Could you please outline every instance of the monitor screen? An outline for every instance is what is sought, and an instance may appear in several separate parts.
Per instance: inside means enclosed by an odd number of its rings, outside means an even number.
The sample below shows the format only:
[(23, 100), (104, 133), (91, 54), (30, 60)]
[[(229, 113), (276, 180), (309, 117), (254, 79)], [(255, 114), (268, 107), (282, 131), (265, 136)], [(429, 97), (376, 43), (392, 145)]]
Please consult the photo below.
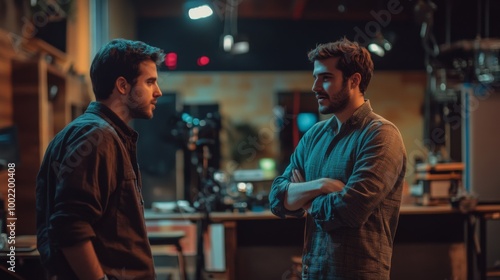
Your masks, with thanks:
[(302, 112), (297, 115), (297, 126), (299, 130), (299, 132), (304, 133), (308, 130), (317, 122), (319, 118), (317, 113), (309, 112)]

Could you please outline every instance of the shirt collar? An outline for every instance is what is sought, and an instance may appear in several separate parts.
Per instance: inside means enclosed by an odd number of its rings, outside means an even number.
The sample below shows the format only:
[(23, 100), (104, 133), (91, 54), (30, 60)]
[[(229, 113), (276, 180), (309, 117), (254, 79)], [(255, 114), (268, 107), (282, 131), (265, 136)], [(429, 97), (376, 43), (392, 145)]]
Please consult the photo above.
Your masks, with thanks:
[(351, 117), (346, 121), (346, 124), (353, 125), (354, 125), (362, 121), (373, 111), (369, 100), (365, 100), (365, 102), (357, 109), (355, 111)]
[(86, 112), (96, 114), (100, 116), (113, 126), (118, 133), (123, 137), (126, 136), (131, 138), (135, 142), (138, 137), (138, 133), (134, 130), (127, 124), (116, 114), (107, 106), (99, 102), (91, 102), (87, 108)]

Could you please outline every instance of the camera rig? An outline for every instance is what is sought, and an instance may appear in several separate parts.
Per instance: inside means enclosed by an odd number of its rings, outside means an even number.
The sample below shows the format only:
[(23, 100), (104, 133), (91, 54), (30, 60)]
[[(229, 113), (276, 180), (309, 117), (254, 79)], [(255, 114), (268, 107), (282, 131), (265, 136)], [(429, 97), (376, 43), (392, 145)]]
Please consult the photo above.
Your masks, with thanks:
[(221, 199), (220, 186), (214, 179), (214, 174), (219, 168), (219, 150), (220, 148), (219, 135), (221, 128), (221, 119), (219, 113), (207, 113), (204, 118), (197, 118), (186, 112), (182, 112), (177, 119), (176, 126), (172, 133), (184, 151), (185, 157), (184, 171), (186, 194), (193, 205), (198, 211), (205, 212), (210, 212), (219, 209)]

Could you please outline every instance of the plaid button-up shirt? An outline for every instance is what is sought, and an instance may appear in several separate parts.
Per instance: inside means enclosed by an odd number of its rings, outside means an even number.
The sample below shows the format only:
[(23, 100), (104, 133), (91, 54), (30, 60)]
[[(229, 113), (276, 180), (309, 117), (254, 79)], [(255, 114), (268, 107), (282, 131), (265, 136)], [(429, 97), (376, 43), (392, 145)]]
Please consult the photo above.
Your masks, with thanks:
[(307, 216), (303, 257), (303, 279), (389, 279), (394, 238), (398, 222), (402, 190), (406, 168), (406, 153), (400, 133), (394, 125), (372, 111), (368, 100), (338, 129), (337, 121), (334, 116), (328, 120), (320, 122), (310, 129), (301, 140), (291, 158), (290, 164), (281, 176), (277, 177), (273, 183), (269, 198), (272, 212), (283, 219), (287, 215), (302, 216), (305, 210), (289, 211), (284, 207), (284, 198), (289, 186), (292, 169), (299, 169), (307, 182), (321, 178), (338, 179), (346, 185), (342, 191), (318, 196), (313, 201), (311, 211)]

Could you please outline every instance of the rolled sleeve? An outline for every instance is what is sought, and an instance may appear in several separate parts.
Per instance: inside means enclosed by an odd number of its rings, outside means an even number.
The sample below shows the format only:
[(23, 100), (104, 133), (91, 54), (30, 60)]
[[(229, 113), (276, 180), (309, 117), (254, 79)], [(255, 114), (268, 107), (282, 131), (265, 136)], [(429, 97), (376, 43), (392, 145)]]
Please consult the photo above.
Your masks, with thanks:
[(305, 211), (303, 209), (299, 209), (294, 211), (291, 211), (285, 208), (284, 203), (286, 194), (288, 190), (289, 184), (290, 186), (290, 181), (283, 176), (278, 176), (274, 181), (269, 195), (270, 207), (272, 213), (277, 216), (285, 219), (286, 215), (297, 217), (302, 217)]
[[(66, 224), (57, 225), (56, 221), (49, 230), (49, 238), (53, 241), (52, 244), (58, 247), (67, 247), (76, 244), (85, 240), (92, 239), (96, 236), (90, 224), (86, 222), (82, 221), (74, 221), (74, 218), (69, 220), (73, 220), (73, 222)], [(52, 220), (58, 221), (66, 219), (61, 217), (57, 217)]]
[(308, 141), (312, 128), (302, 137), (296, 149), (290, 158), (290, 163), (285, 170), (282, 175), (277, 177), (273, 182), (269, 196), (270, 206), (271, 212), (277, 216), (284, 219), (287, 215), (297, 217), (302, 217), (306, 211), (303, 209), (299, 209), (291, 211), (285, 208), (284, 204), (285, 200), (285, 196), (288, 191), (289, 186), (291, 182), (290, 180), (292, 173), (293, 169), (304, 171), (304, 151)]
[(317, 226), (325, 231), (329, 231), (344, 225), (340, 216), (335, 209), (340, 208), (347, 206), (343, 202), (339, 193), (332, 193), (328, 194), (319, 196), (314, 199), (311, 205), (310, 214), (314, 219)]

